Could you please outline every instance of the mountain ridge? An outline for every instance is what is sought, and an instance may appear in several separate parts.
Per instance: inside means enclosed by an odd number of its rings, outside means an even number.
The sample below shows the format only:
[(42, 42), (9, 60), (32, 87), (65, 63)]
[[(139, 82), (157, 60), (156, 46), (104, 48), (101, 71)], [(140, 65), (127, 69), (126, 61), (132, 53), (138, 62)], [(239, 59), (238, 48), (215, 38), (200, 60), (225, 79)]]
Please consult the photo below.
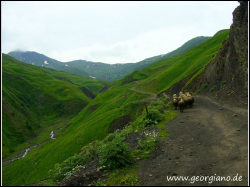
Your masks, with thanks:
[(35, 65), (58, 70), (65, 71), (82, 76), (87, 77), (94, 78), (92, 79), (107, 81), (111, 82), (122, 78), (128, 74), (134, 71), (139, 70), (146, 67), (154, 62), (180, 54), (184, 53), (184, 52), (193, 47), (200, 44), (205, 41), (211, 38), (211, 37), (198, 36), (186, 42), (180, 47), (173, 51), (169, 53), (147, 58), (143, 60), (136, 63), (114, 64), (110, 64), (99, 62), (95, 62), (83, 60), (75, 60), (68, 62), (61, 62), (57, 60), (48, 57), (42, 54), (32, 51), (22, 52), (24, 51), (12, 51), (7, 54), (23, 62)]

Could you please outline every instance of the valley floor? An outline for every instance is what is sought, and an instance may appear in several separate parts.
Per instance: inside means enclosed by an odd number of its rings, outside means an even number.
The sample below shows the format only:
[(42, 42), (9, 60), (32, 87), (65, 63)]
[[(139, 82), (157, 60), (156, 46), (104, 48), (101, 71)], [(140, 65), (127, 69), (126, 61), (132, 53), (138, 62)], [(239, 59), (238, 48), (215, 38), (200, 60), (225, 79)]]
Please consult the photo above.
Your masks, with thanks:
[[(166, 129), (170, 131), (169, 135), (164, 141), (160, 142), (156, 150), (151, 155), (151, 159), (143, 161), (139, 164), (138, 175), (140, 180), (142, 180), (141, 185), (146, 186), (172, 186), (195, 185), (216, 185), (229, 186), (227, 185), (237, 186), (248, 185), (248, 110), (241, 108), (234, 107), (220, 103), (214, 99), (202, 96), (194, 96), (195, 102), (193, 108), (186, 109), (183, 114), (179, 115), (173, 120), (166, 124)], [(177, 181), (168, 179), (171, 177), (189, 177), (189, 181), (181, 180)], [(236, 178), (237, 175), (237, 180), (242, 176), (242, 181), (232, 181), (231, 180)], [(228, 182), (220, 177), (224, 177), (229, 180), (229, 175), (231, 178)], [(205, 175), (207, 178), (205, 182)]]

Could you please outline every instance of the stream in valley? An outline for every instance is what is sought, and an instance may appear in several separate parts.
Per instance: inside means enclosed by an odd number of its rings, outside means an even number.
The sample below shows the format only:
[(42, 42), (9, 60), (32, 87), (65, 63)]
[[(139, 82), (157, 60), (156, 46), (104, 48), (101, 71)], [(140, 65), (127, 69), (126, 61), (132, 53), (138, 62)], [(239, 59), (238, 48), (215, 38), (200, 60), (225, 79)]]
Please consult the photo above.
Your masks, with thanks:
[[(20, 157), (8, 160), (2, 162), (9, 162), (21, 159), (21, 158), (25, 157), (32, 148), (37, 147), (37, 145), (41, 145), (42, 143), (38, 144), (37, 144), (28, 148), (26, 148), (24, 154)], [(56, 140), (54, 133), (54, 131), (51, 131), (50, 134), (50, 140)], [(48, 139), (47, 141), (49, 141)]]

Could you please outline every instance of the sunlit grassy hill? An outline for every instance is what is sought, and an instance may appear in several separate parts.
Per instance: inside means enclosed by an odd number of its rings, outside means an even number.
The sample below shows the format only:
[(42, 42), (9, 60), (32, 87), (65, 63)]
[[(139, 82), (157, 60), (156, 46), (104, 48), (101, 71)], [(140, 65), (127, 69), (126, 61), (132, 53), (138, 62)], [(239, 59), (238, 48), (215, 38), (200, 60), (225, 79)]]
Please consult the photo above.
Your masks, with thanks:
[(90, 74), (94, 77), (99, 80), (106, 80), (111, 82), (122, 78), (134, 71), (136, 71), (145, 68), (151, 64), (157, 61), (177, 55), (182, 54), (188, 50), (189, 49), (211, 38), (212, 37), (207, 37), (202, 36), (191, 39), (182, 45), (182, 46), (173, 51), (166, 54), (159, 55), (147, 58), (143, 60), (136, 63), (116, 64), (107, 64), (99, 62), (95, 63), (87, 61), (82, 60), (78, 60), (65, 63), (66, 64), (70, 67), (78, 68)]
[(229, 29), (223, 30), (217, 33), (210, 39), (190, 49), (183, 54), (174, 56), (154, 63), (145, 68), (127, 75), (124, 79), (120, 80), (120, 84), (122, 84), (136, 80), (140, 80), (140, 83), (136, 86), (137, 89), (158, 94), (165, 91), (169, 88), (174, 84), (183, 79), (189, 75), (202, 68), (212, 60), (215, 56), (217, 52), (223, 44), (223, 41), (227, 39), (229, 33)]
[(3, 111), (2, 115), (3, 143), (3, 158), (15, 151), (17, 145), (24, 143), (31, 138), (36, 136), (39, 131), (43, 128), (59, 121), (68, 120), (75, 116), (79, 112), (92, 100), (94, 95), (106, 85), (106, 83), (85, 78), (72, 74), (64, 72), (54, 71), (49, 69), (33, 66), (19, 61), (3, 53), (2, 58), (2, 84), (2, 107)]
[[(56, 135), (57, 139), (53, 141), (49, 141), (38, 147), (31, 149), (27, 156), (17, 161), (12, 162), (8, 167), (4, 168), (4, 184), (9, 185), (31, 184), (49, 177), (48, 171), (54, 168), (55, 164), (60, 163), (71, 156), (80, 152), (83, 146), (95, 140), (101, 140), (107, 135), (110, 123), (119, 118), (126, 115), (130, 115), (132, 120), (136, 120), (136, 113), (139, 114), (144, 106), (142, 103), (134, 103), (134, 102), (151, 96), (148, 94), (143, 94), (130, 90), (130, 88), (136, 85), (133, 83), (115, 89), (111, 89), (99, 95), (94, 99), (73, 119), (66, 124)], [(16, 176), (14, 181), (13, 177)]]

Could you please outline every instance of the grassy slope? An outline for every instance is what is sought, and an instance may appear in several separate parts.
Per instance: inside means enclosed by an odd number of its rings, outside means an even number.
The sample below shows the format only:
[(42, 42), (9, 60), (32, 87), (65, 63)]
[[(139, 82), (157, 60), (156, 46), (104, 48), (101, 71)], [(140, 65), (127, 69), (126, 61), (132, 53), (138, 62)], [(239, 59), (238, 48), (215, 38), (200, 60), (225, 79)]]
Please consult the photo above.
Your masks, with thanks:
[(201, 36), (194, 38), (190, 40), (185, 43), (180, 47), (173, 51), (163, 55), (155, 56), (154, 59), (151, 59), (155, 62), (158, 61), (174, 56), (179, 55), (184, 53), (188, 50), (202, 43), (211, 38), (212, 37), (208, 37)]
[[(31, 150), (29, 154), (24, 158), (14, 162), (3, 170), (3, 178), (4, 184), (13, 185), (30, 184), (49, 177), (48, 171), (53, 168), (56, 163), (59, 163), (71, 156), (80, 152), (81, 148), (85, 145), (94, 140), (99, 140), (104, 138), (107, 133), (109, 124), (114, 120), (129, 113), (134, 121), (137, 117), (135, 114), (143, 109), (143, 104), (133, 102), (151, 96), (135, 92), (129, 89), (138, 85), (134, 82), (123, 85), (124, 82), (128, 82), (132, 79), (137, 79), (141, 80), (138, 90), (139, 89), (157, 93), (168, 88), (175, 82), (182, 79), (186, 75), (191, 73), (202, 67), (209, 62), (212, 56), (217, 52), (220, 47), (222, 42), (228, 36), (228, 30), (226, 31), (221, 31), (211, 39), (205, 42), (181, 55), (180, 55), (154, 63), (148, 67), (132, 73), (121, 80), (113, 82), (113, 86), (109, 88), (109, 90), (99, 95), (93, 100), (73, 119), (61, 130), (57, 140), (47, 142), (41, 146), (38, 147)], [(24, 174), (19, 175), (20, 172)], [(183, 66), (181, 70), (180, 66)]]
[(2, 90), (3, 116), (2, 120), (3, 124), (3, 159), (5, 157), (15, 150), (16, 146), (27, 141), (29, 139), (35, 136), (42, 128), (59, 120), (65, 118), (69, 119), (76, 115), (81, 110), (92, 100), (81, 91), (81, 87), (85, 87), (95, 94), (102, 88), (103, 88), (105, 84), (91, 79), (87, 79), (71, 74), (64, 72), (53, 71), (48, 69), (36, 67), (19, 61), (7, 55), (3, 54), (2, 73), (3, 82)]
[(133, 73), (127, 76), (125, 80), (137, 79), (141, 80), (137, 88), (138, 89), (144, 91), (155, 93), (160, 93), (168, 89), (174, 84), (179, 81), (183, 79), (187, 76), (200, 69), (210, 62), (214, 57), (221, 46), (223, 41), (228, 37), (229, 30), (223, 30), (214, 35), (215, 36), (208, 40), (197, 46), (192, 48), (183, 54), (171, 57), (154, 63), (149, 66), (148, 67)]
[[(107, 133), (109, 125), (112, 121), (122, 116), (130, 114), (134, 120), (136, 118), (135, 113), (144, 106), (140, 103), (132, 103), (135, 101), (149, 97), (149, 94), (140, 94), (129, 89), (129, 88), (135, 86), (133, 83), (116, 89), (112, 89), (99, 95), (85, 107), (85, 109), (80, 112), (78, 116), (68, 123), (70, 126), (65, 126), (60, 133), (57, 140), (48, 142), (31, 150), (27, 156), (19, 160), (14, 162), (9, 166), (4, 169), (3, 180), (5, 185), (16, 185), (33, 183), (43, 179), (49, 178), (48, 171), (53, 168), (56, 163), (60, 163), (69, 157), (74, 155), (75, 153), (79, 153), (82, 147), (92, 141), (103, 139)], [(96, 105), (100, 106), (94, 111), (91, 108)], [(13, 176), (19, 176), (13, 181)], [(20, 177), (20, 169), (23, 174)], [(8, 175), (5, 173), (11, 173)]]

